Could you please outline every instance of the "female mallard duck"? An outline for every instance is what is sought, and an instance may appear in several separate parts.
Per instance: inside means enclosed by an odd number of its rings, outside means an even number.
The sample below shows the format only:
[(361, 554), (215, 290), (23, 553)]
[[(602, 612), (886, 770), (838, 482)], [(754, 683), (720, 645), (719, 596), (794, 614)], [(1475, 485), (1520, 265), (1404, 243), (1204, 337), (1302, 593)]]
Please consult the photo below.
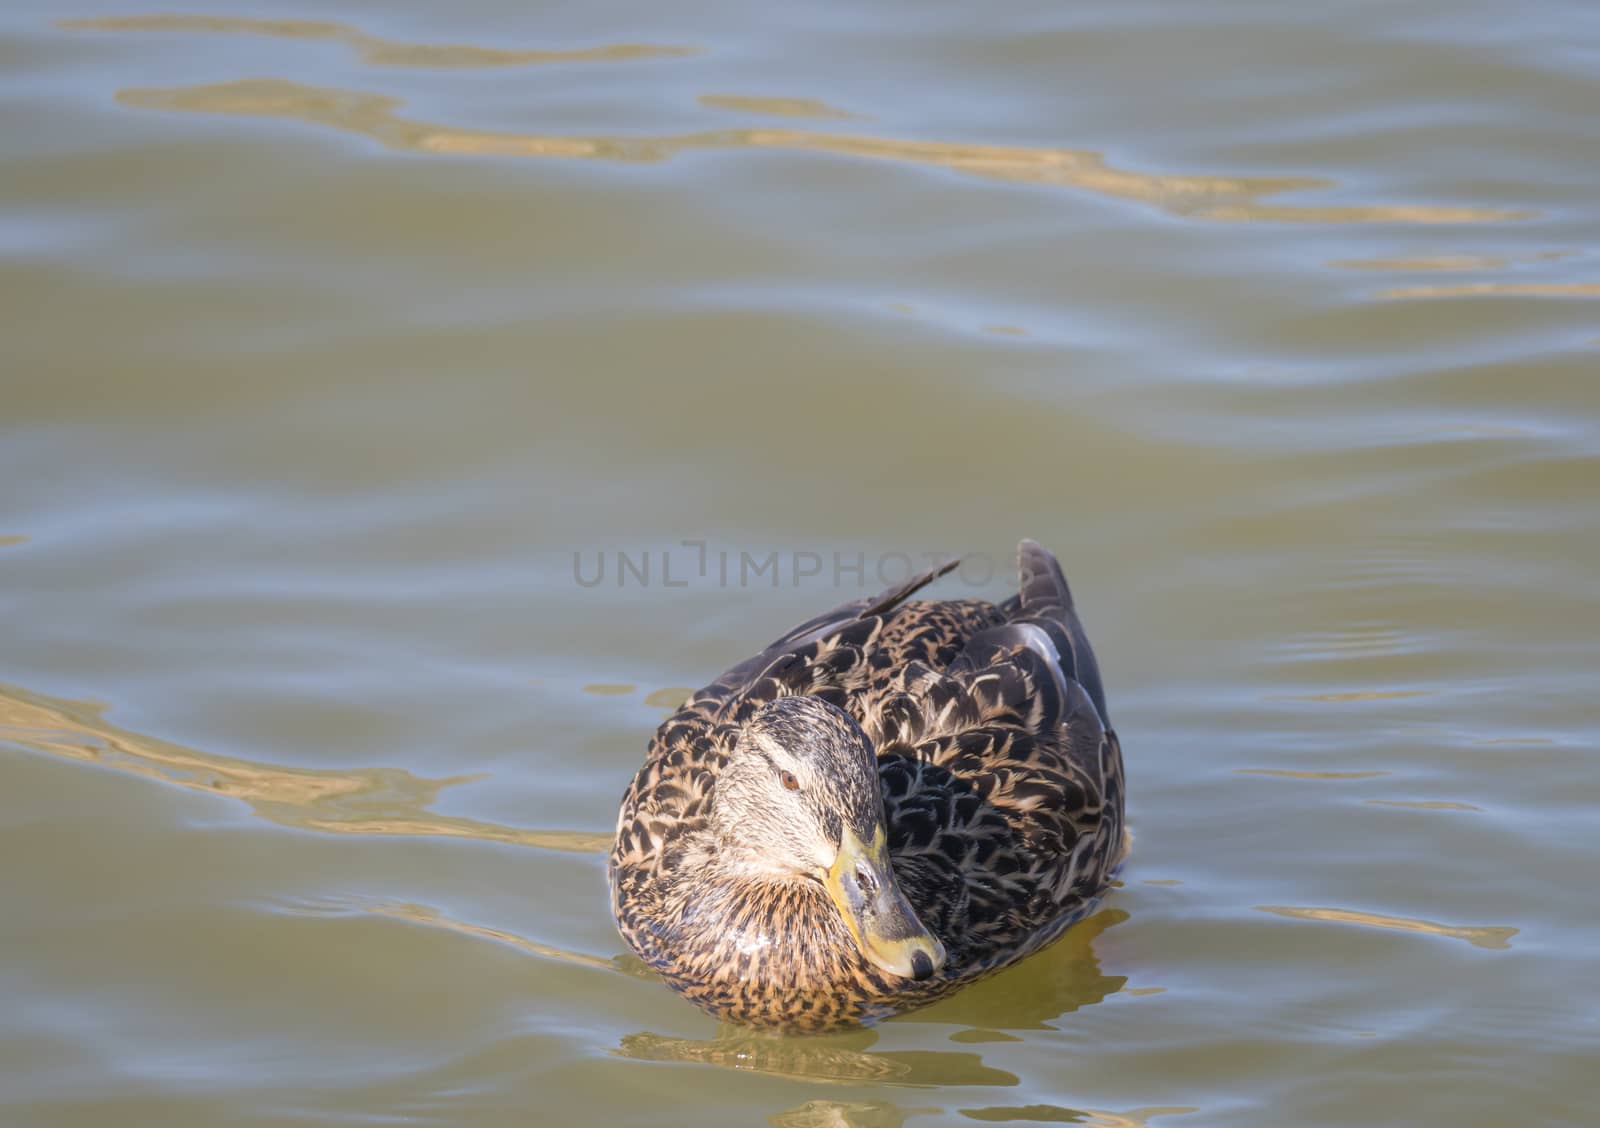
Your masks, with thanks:
[(693, 696), (660, 726), (622, 804), (609, 870), (613, 912), (624, 939), (672, 987), (720, 1019), (797, 1031), (816, 1031), (870, 1020), (936, 999), (1047, 944), (1090, 911), (1124, 853), (1122, 767), (1118, 739), (1110, 729), (1097, 664), (1055, 556), (1026, 539), (1019, 548), (1020, 593), (997, 605), (982, 600), (908, 601), (908, 597), (955, 565), (929, 571), (875, 600), (855, 601), (801, 625)]

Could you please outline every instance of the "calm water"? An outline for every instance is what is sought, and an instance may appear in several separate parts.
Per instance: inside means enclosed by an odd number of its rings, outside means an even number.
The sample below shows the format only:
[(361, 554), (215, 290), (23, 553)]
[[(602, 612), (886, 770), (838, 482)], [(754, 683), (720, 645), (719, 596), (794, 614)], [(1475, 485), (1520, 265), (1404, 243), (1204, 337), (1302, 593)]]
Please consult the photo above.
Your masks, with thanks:
[[(1593, 886), (1600, 864), (1600, 642), (1600, 16), (1588, 1), (1343, 3), (815, 4), (795, 6), (507, 3), (13, 0), (0, 9), (0, 946), (0, 1121), (7, 1125), (535, 1124), (870, 1125), (1065, 1122), (1112, 1126), (1593, 1124), (1600, 993)], [(1006, 593), (1006, 556), (1022, 534), (1059, 551), (1097, 643), (1128, 761), (1134, 857), (1108, 907), (1046, 953), (939, 1006), (851, 1036), (785, 1042), (720, 1030), (629, 965), (606, 912), (602, 858), (620, 794), (665, 706), (792, 624), (937, 551), (982, 554), (944, 593)]]

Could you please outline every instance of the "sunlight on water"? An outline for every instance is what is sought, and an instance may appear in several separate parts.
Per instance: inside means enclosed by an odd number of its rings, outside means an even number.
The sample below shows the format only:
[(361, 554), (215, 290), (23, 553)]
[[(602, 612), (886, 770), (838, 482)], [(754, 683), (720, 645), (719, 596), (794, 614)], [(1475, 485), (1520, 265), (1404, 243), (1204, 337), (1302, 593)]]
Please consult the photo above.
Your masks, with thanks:
[(255, 813), (274, 822), (312, 830), (359, 834), (434, 835), (480, 839), (552, 850), (602, 853), (610, 848), (611, 836), (568, 831), (519, 829), (470, 819), (441, 816), (428, 812), (442, 789), (471, 780), (471, 775), (426, 780), (400, 769), (312, 770), (287, 768), (204, 753), (121, 730), (100, 718), (101, 708), (87, 703), (58, 701), (0, 685), (0, 740), (35, 751), (97, 765), (247, 802)]
[(700, 96), (696, 101), (707, 107), (761, 115), (819, 119), (844, 119), (858, 117), (848, 111), (831, 106), (821, 100), (806, 98), (783, 98), (709, 94)]
[[(375, 905), (366, 906), (368, 911), (378, 915), (451, 930), (464, 935), (506, 944), (537, 958), (604, 970), (619, 970), (621, 958), (608, 960), (534, 941), (503, 930), (451, 919), (430, 907), (413, 904)], [(654, 975), (644, 975), (640, 977), (653, 979)]]
[(1148, 204), (1180, 217), (1216, 220), (1331, 223), (1478, 223), (1526, 218), (1525, 213), (1492, 209), (1410, 205), (1315, 206), (1264, 203), (1264, 198), (1292, 191), (1328, 187), (1327, 181), (1309, 178), (1202, 176), (1145, 173), (1110, 166), (1101, 154), (1091, 151), (905, 140), (771, 128), (742, 128), (652, 137), (498, 133), (408, 119), (397, 113), (402, 100), (353, 90), (315, 87), (278, 79), (249, 79), (195, 87), (125, 89), (117, 95), (122, 104), (145, 109), (300, 120), (366, 136), (390, 148), (448, 155), (531, 157), (661, 163), (686, 152), (750, 149), (814, 152), (937, 167), (983, 179), (1066, 188)]
[(1399, 287), (1379, 291), (1378, 297), (1394, 299), (1436, 298), (1486, 296), (1589, 297), (1600, 297), (1600, 283), (1485, 283)]
[(1358, 925), (1407, 932), (1416, 932), (1464, 940), (1476, 947), (1495, 950), (1508, 949), (1510, 938), (1518, 933), (1519, 929), (1505, 926), (1454, 926), (1416, 919), (1340, 909), (1279, 906), (1255, 906), (1260, 911), (1303, 920)]
[(341, 23), (325, 21), (167, 14), (143, 16), (90, 18), (59, 21), (58, 26), (68, 30), (107, 32), (153, 32), (245, 35), (304, 40), (334, 40), (356, 51), (364, 63), (380, 66), (445, 68), (460, 67), (501, 67), (544, 64), (624, 61), (629, 59), (685, 57), (696, 54), (696, 49), (642, 44), (619, 44), (572, 50), (509, 50), (477, 46), (406, 43), (382, 39)]

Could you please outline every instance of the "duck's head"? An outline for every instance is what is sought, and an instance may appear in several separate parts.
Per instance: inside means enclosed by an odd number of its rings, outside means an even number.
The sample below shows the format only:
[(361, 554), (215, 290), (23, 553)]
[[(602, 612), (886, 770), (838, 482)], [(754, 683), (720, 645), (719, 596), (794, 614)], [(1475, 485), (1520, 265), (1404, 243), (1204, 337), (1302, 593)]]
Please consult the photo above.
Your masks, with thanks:
[(817, 697), (783, 696), (762, 707), (746, 724), (717, 784), (713, 818), (731, 864), (750, 871), (813, 880), (825, 888), (864, 956), (886, 972), (918, 980), (931, 976), (946, 961), (944, 948), (919, 919), (899, 887), (888, 855), (885, 816), (875, 757), (869, 739), (845, 712)]

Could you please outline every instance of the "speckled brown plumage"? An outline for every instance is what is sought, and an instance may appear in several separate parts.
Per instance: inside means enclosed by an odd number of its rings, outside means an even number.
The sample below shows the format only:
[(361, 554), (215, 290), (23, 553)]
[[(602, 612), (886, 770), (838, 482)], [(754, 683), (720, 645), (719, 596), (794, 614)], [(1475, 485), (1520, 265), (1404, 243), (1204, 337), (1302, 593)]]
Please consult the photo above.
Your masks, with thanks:
[[(1110, 728), (1097, 665), (1055, 558), (1030, 540), (1019, 548), (1019, 593), (999, 605), (980, 600), (912, 601), (908, 597), (947, 568), (924, 574), (875, 600), (853, 602), (801, 625), (692, 696), (661, 725), (623, 801), (609, 867), (614, 915), (627, 943), (676, 990), (720, 1019), (801, 1032), (861, 1023), (934, 1000), (1043, 946), (1091, 910), (1124, 852), (1122, 766), (1117, 738)], [(709, 828), (721, 774), (739, 740), (761, 707), (788, 695), (811, 695), (836, 706), (861, 727), (875, 751), (893, 873), (921, 921), (946, 947), (946, 965), (921, 982), (887, 973), (863, 957), (834, 904), (817, 882), (738, 873)]]

